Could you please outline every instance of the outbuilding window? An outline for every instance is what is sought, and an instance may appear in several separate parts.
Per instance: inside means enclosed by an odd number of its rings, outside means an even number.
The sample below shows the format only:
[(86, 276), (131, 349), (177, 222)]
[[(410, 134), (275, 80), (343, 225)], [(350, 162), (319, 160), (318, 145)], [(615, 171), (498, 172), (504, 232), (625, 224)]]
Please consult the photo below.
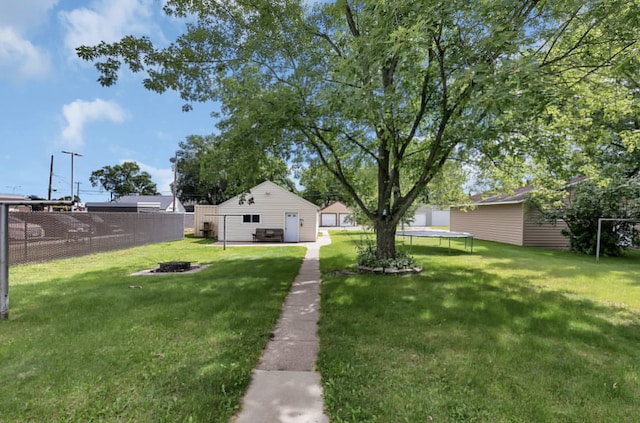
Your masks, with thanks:
[(259, 214), (244, 214), (242, 218), (243, 218), (243, 223), (258, 223), (258, 225), (261, 221), (261, 215)]

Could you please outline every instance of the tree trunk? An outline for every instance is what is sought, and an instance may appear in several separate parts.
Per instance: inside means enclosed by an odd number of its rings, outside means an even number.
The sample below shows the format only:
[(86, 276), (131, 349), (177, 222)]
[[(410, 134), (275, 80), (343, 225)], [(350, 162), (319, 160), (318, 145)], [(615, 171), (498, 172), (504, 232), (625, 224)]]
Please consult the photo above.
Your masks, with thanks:
[(381, 259), (394, 259), (396, 255), (395, 239), (397, 222), (385, 216), (383, 216), (375, 220), (374, 224), (376, 235), (376, 258)]

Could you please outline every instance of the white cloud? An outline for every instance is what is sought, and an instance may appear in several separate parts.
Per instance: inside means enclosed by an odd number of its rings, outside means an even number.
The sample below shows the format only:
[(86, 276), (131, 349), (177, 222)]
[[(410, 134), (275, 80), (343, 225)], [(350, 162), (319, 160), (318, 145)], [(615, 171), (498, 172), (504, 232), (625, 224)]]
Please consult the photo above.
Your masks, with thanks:
[(50, 11), (55, 7), (59, 0), (31, 0), (27, 1), (0, 1), (0, 69), (3, 76), (9, 75), (12, 79), (22, 80), (42, 77), (48, 74), (51, 69), (51, 58), (48, 52), (32, 43), (26, 34), (32, 30), (38, 30), (45, 22)]
[(82, 100), (77, 100), (63, 106), (63, 114), (66, 121), (66, 125), (62, 132), (61, 137), (64, 143), (70, 147), (77, 147), (84, 145), (83, 134), (84, 128), (86, 124), (92, 121), (106, 120), (116, 123), (120, 123), (124, 121), (127, 116), (125, 112), (117, 103), (100, 99), (96, 99), (90, 102)]
[(55, 7), (59, 0), (32, 0), (24, 1), (4, 0), (0, 2), (0, 26), (10, 26), (20, 32), (36, 27), (42, 24), (50, 10)]
[(164, 195), (169, 195), (172, 193), (171, 189), (171, 185), (174, 177), (173, 172), (171, 168), (163, 169), (158, 168), (148, 165), (137, 160), (131, 159), (124, 159), (119, 161), (121, 164), (125, 162), (136, 162), (142, 171), (148, 172), (151, 176), (152, 181), (156, 184), (158, 192)]
[(27, 79), (41, 77), (47, 74), (51, 67), (49, 54), (45, 51), (35, 46), (29, 41), (20, 36), (15, 30), (9, 27), (0, 27), (0, 69), (9, 69), (13, 75), (15, 72), (17, 79)]
[(155, 25), (152, 21), (153, 14), (152, 7), (160, 7), (158, 3), (151, 0), (100, 0), (95, 2), (89, 7), (84, 7), (68, 11), (62, 11), (59, 15), (66, 30), (65, 45), (75, 58), (75, 48), (82, 45), (96, 45), (102, 41), (109, 42), (117, 41), (125, 35), (149, 34), (151, 28)]

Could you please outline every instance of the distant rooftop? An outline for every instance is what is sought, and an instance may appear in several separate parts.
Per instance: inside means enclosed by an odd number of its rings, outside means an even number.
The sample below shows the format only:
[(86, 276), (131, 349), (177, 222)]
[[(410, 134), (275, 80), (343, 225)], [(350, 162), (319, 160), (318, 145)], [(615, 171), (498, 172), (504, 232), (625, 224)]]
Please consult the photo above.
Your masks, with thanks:
[[(171, 206), (173, 202), (173, 195), (129, 195), (127, 196), (123, 196), (119, 198), (114, 202), (119, 203), (132, 204), (151, 203), (159, 203), (159, 207), (164, 210)], [(180, 209), (180, 203), (178, 199), (176, 199), (176, 207)]]
[(471, 198), (474, 204), (507, 203), (519, 203), (524, 201), (534, 188), (532, 185), (528, 185), (517, 189), (511, 194), (502, 194), (494, 195), (487, 193), (483, 193), (472, 195)]
[(9, 201), (18, 200), (24, 200), (27, 198), (26, 197), (22, 195), (5, 193), (0, 193), (0, 200), (5, 200)]
[[(513, 190), (513, 193), (507, 194), (499, 194), (483, 193), (472, 195), (471, 198), (472, 202), (477, 205), (488, 204), (515, 204), (524, 202), (528, 197), (531, 192), (535, 190), (535, 188), (532, 184)], [(585, 176), (582, 176), (573, 178), (566, 183), (566, 187), (569, 187), (582, 181), (589, 179)]]

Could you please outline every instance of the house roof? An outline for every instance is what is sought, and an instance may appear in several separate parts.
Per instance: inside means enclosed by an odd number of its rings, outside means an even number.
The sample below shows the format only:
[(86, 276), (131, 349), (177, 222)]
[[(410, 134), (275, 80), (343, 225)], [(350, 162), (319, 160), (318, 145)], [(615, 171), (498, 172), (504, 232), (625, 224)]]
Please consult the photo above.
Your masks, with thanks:
[(332, 201), (330, 204), (320, 209), (323, 211), (330, 209), (334, 209), (349, 210), (349, 208), (347, 205), (340, 201)]
[[(493, 195), (490, 193), (484, 193), (476, 194), (471, 196), (472, 205), (483, 205), (516, 204), (523, 203), (536, 188), (532, 185), (527, 185), (517, 189), (512, 194), (503, 194)], [(565, 184), (565, 188), (572, 186), (589, 178), (585, 176), (581, 176), (579, 177), (573, 178)]]
[(11, 201), (20, 201), (28, 199), (25, 196), (16, 194), (8, 194), (0, 193), (0, 200)]
[[(255, 190), (259, 188), (267, 187), (270, 189), (276, 189), (281, 191), (285, 194), (298, 201), (305, 203), (309, 206), (319, 211), (320, 207), (295, 194), (276, 184), (270, 181), (265, 181), (251, 188), (249, 191)], [(223, 207), (229, 204), (237, 204), (241, 195), (237, 195), (224, 202), (219, 204), (218, 207)]]
[(493, 195), (489, 193), (484, 193), (476, 194), (471, 196), (472, 203), (475, 205), (490, 204), (515, 204), (524, 202), (529, 194), (534, 190), (534, 186), (529, 185), (517, 189), (511, 194), (507, 194)]
[[(173, 195), (157, 195), (153, 196), (149, 195), (130, 195), (128, 196), (123, 196), (117, 199), (116, 203), (128, 204), (153, 203), (160, 203), (160, 209), (165, 210), (171, 206), (173, 202)], [(180, 208), (180, 201), (176, 197), (176, 208)]]

